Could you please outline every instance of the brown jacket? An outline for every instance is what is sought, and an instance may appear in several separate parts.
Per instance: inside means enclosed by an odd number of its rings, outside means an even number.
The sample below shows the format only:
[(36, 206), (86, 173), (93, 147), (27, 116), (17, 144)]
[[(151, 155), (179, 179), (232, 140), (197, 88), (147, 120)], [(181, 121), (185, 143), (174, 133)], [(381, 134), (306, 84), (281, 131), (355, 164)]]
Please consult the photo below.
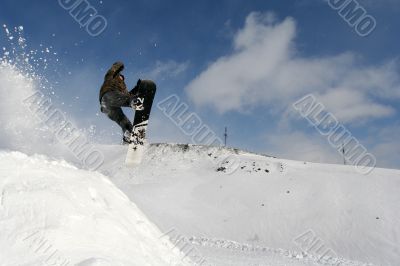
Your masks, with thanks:
[(115, 62), (105, 75), (104, 82), (100, 90), (99, 99), (100, 102), (104, 94), (110, 91), (118, 90), (124, 93), (129, 94), (127, 87), (123, 79), (120, 78), (120, 73), (124, 68), (124, 64), (121, 62)]

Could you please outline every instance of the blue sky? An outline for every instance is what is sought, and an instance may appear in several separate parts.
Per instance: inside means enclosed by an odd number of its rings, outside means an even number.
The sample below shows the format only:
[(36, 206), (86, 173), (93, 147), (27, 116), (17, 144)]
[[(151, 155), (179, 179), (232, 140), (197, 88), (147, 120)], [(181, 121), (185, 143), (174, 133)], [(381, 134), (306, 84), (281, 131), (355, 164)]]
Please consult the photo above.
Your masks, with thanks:
[[(98, 133), (106, 143), (119, 143), (119, 128), (98, 112), (98, 91), (107, 68), (116, 60), (124, 61), (128, 86), (133, 86), (138, 78), (152, 78), (159, 85), (156, 103), (175, 93), (213, 130), (222, 137), (224, 126), (229, 126), (229, 145), (236, 147), (293, 159), (339, 163), (342, 157), (304, 119), (294, 118), (290, 104), (308, 93), (314, 93), (369, 151), (377, 157), (378, 165), (384, 167), (399, 168), (400, 160), (400, 118), (399, 111), (400, 93), (398, 36), (397, 31), (400, 4), (394, 0), (372, 1), (358, 1), (377, 22), (377, 28), (367, 37), (361, 37), (323, 0), (281, 1), (277, 0), (249, 1), (230, 0), (218, 1), (168, 1), (154, 0), (138, 1), (118, 0), (88, 1), (107, 22), (106, 30), (97, 37), (90, 36), (57, 1), (2, 0), (0, 12), (0, 23), (12, 27), (22, 25), (31, 50), (51, 46), (59, 61), (50, 63), (51, 71), (44, 72), (54, 85), (54, 99), (82, 128), (95, 125)], [(186, 136), (155, 107), (149, 139), (154, 142), (190, 142), (190, 137)], [(8, 42), (3, 33), (0, 45), (7, 46)]]

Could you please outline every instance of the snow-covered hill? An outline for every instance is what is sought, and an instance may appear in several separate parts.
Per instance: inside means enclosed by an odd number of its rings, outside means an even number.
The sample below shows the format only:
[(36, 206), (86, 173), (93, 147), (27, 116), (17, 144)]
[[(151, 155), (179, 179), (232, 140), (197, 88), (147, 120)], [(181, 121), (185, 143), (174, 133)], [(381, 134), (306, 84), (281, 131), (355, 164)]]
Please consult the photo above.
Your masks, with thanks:
[(2, 151), (0, 157), (0, 265), (4, 266), (37, 265), (54, 265), (58, 266), (75, 265), (86, 266), (93, 265), (186, 265), (182, 260), (182, 255), (166, 238), (162, 238), (162, 234), (131, 201), (104, 176), (98, 173), (80, 170), (65, 162), (48, 160), (42, 156), (28, 156), (18, 152), (6, 152)]
[[(211, 262), (219, 262), (215, 265), (320, 265), (316, 261), (324, 252), (342, 258), (341, 265), (400, 265), (400, 216), (397, 211), (400, 203), (400, 170), (375, 169), (370, 175), (359, 174), (353, 166), (329, 165), (285, 160), (228, 149), (181, 145), (156, 144), (151, 146), (141, 167), (135, 170), (129, 170), (119, 167), (123, 159), (124, 149), (115, 147), (111, 158), (102, 170), (164, 231), (172, 230), (180, 236), (184, 236)], [(271, 264), (271, 254), (279, 259)], [(237, 253), (241, 248), (248, 251)], [(337, 265), (331, 261), (326, 265)], [(313, 240), (318, 242), (312, 248)], [(296, 259), (295, 256), (308, 258)], [(106, 152), (111, 147), (105, 147)]]

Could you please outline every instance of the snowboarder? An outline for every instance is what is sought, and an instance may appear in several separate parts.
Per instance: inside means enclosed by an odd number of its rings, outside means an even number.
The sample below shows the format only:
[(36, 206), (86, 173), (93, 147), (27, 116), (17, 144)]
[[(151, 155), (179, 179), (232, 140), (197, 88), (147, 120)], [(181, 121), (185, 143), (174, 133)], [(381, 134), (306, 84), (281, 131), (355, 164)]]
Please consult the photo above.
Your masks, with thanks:
[(124, 69), (124, 64), (121, 62), (115, 62), (105, 75), (104, 82), (100, 90), (99, 100), (101, 107), (101, 112), (107, 115), (110, 119), (114, 121), (122, 128), (123, 138), (123, 144), (130, 144), (132, 141), (132, 133), (134, 125), (132, 123), (123, 112), (121, 107), (130, 107), (136, 110), (135, 120), (142, 121), (147, 120), (150, 113), (152, 102), (156, 91), (156, 87), (155, 83), (149, 80), (138, 80), (137, 85), (129, 92), (125, 83), (125, 76), (121, 73)]

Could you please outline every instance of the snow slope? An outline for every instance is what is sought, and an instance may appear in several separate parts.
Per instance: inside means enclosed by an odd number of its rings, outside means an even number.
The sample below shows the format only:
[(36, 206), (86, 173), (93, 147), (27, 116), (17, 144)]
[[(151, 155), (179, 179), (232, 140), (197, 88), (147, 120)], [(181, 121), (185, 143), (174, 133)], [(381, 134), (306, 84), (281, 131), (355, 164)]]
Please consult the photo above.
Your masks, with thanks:
[(186, 265), (182, 260), (181, 254), (163, 237), (161, 233), (132, 202), (103, 175), (78, 169), (66, 162), (49, 160), (42, 156), (28, 156), (18, 152), (10, 152), (0, 151), (0, 266), (35, 265), (78, 265), (82, 266), (97, 265)]
[[(397, 211), (400, 203), (400, 171), (396, 170), (376, 169), (369, 175), (358, 174), (352, 166), (328, 165), (284, 160), (232, 150), (195, 146), (158, 144), (150, 147), (142, 166), (134, 171), (130, 171), (119, 166), (124, 154), (123, 148), (118, 159), (117, 148), (103, 171), (164, 231), (173, 230), (175, 235), (183, 236), (210, 262), (219, 262), (214, 265), (318, 265), (317, 261), (324, 251), (341, 258), (341, 265), (400, 265), (400, 216)], [(318, 239), (321, 250), (299, 243), (299, 238), (305, 240), (300, 236)], [(250, 253), (234, 252), (242, 249), (255, 251)], [(265, 258), (272, 258), (271, 254), (280, 259), (274, 262)], [(237, 171), (229, 175), (230, 164)], [(295, 256), (308, 258), (296, 259)], [(204, 239), (199, 242), (192, 239)], [(299, 264), (292, 264), (294, 259)]]

